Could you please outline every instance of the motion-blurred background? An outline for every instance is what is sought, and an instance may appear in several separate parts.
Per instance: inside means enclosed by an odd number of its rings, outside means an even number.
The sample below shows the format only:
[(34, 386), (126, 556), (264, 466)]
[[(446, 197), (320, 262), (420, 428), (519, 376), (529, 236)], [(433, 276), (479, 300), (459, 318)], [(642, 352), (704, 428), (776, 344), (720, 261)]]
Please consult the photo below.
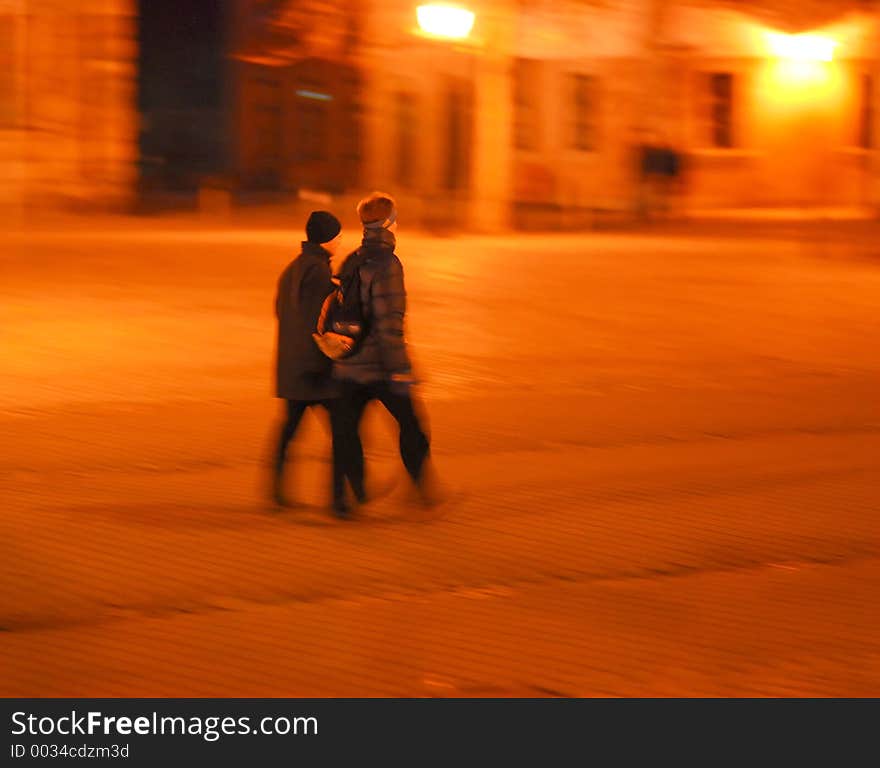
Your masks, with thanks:
[[(401, 1), (0, 0), (0, 565), (0, 694), (7, 696), (876, 696), (880, 686), (880, 167), (877, 123), (880, 9), (875, 2), (756, 0), (466, 0), (452, 9)], [(269, 504), (265, 459), (281, 408), (273, 396), (274, 294), (277, 276), (297, 253), (308, 211), (326, 207), (344, 220), (344, 252), (360, 241), (354, 202), (377, 187), (396, 196), (408, 296), (407, 329), (444, 501), (425, 511), (407, 494), (390, 417), (371, 407), (364, 424), (368, 469), (383, 493), (349, 522), (336, 521), (328, 510), (329, 436), (325, 424), (308, 414), (294, 445), (289, 489), (302, 506), (282, 513)]]
[(478, 2), (451, 7), (407, 0), (177, 0), (4, 0), (0, 7), (0, 174), (4, 206), (122, 211), (225, 207), (326, 195), (359, 195), (365, 187), (394, 189), (405, 202), (412, 223), (454, 230), (588, 226), (667, 205), (679, 212), (752, 207), (875, 208), (880, 195), (877, 166), (878, 8), (874, 0), (594, 0)]

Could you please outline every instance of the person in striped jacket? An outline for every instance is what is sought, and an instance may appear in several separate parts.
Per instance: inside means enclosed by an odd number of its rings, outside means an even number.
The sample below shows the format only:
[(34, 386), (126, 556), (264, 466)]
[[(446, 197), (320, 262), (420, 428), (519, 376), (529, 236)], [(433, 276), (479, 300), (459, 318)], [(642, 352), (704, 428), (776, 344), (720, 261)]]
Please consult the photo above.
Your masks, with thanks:
[[(352, 270), (359, 270), (361, 304), (367, 328), (352, 355), (333, 362), (333, 376), (342, 383), (342, 396), (339, 402), (340, 430), (345, 437), (342, 452), (353, 491), (360, 502), (365, 500), (363, 450), (359, 434), (360, 421), (367, 403), (378, 400), (398, 423), (400, 456), (408, 473), (425, 498), (425, 465), (429, 452), (429, 438), (413, 406), (411, 387), (415, 383), (404, 334), (406, 303), (403, 266), (396, 252), (397, 209), (394, 199), (386, 193), (375, 192), (358, 203), (357, 211), (364, 229), (362, 245), (345, 260), (340, 275), (343, 284)], [(346, 515), (347, 510), (336, 510)]]

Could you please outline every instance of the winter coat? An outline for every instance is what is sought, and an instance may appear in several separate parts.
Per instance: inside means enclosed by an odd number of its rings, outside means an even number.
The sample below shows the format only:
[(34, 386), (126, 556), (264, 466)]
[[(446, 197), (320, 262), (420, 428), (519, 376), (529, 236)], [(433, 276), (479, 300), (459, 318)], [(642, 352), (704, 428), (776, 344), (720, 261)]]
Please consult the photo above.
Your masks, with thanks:
[(333, 373), (335, 378), (357, 382), (362, 384), (389, 380), (393, 374), (410, 374), (411, 366), (404, 338), (404, 318), (406, 307), (406, 296), (402, 263), (394, 252), (394, 237), (386, 231), (384, 239), (365, 239), (363, 245), (346, 259), (341, 274), (342, 280), (353, 269), (360, 269), (361, 301), (368, 331), (354, 353), (348, 357), (334, 362)]
[(303, 241), (301, 254), (289, 264), (280, 277), (276, 296), (277, 338), (276, 365), (276, 393), (278, 397), (297, 400), (321, 400), (336, 396), (337, 385), (331, 378), (332, 367), (330, 360), (321, 353), (312, 338), (323, 301), (334, 288), (331, 278), (330, 253), (319, 245)]

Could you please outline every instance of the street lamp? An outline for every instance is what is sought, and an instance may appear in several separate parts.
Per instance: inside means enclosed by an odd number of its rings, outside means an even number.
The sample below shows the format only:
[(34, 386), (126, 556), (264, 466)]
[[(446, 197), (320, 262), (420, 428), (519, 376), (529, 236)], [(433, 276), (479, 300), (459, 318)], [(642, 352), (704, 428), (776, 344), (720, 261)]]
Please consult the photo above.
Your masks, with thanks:
[(831, 66), (838, 43), (830, 38), (813, 34), (799, 34), (793, 35), (767, 31), (766, 36), (769, 49), (778, 60), (775, 70), (775, 94), (778, 99), (788, 92), (787, 100), (793, 97), (815, 99), (820, 91), (833, 87)]
[(446, 4), (432, 3), (416, 7), (416, 12), (419, 25), (423, 32), (431, 36), (454, 39), (463, 39), (469, 36), (474, 24), (475, 14), (471, 11), (461, 6)]
[(781, 58), (803, 62), (830, 62), (833, 58), (834, 51), (837, 46), (836, 42), (828, 38), (815, 35), (792, 35), (776, 33), (768, 33), (768, 43), (773, 53)]

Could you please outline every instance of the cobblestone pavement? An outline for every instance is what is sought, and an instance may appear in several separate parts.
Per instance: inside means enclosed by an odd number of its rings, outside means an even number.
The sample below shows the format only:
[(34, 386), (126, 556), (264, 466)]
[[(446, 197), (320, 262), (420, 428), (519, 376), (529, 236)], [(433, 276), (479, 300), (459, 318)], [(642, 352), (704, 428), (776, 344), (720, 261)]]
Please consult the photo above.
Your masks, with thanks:
[(409, 328), (444, 501), (428, 511), (417, 506), (400, 474), (390, 422), (377, 408), (368, 413), (365, 444), (377, 498), (351, 522), (336, 522), (324, 507), (329, 470), (326, 425), (309, 416), (298, 438), (289, 482), (302, 507), (279, 513), (264, 501), (266, 450), (280, 409), (271, 396), (272, 290), (300, 235), (282, 229), (202, 230), (155, 225), (4, 238), (0, 338), (0, 649), (5, 660), (0, 696), (876, 696), (880, 690), (880, 385), (880, 242), (868, 224), (743, 232), (698, 231), (491, 238), (435, 238), (399, 233), (410, 298)]

